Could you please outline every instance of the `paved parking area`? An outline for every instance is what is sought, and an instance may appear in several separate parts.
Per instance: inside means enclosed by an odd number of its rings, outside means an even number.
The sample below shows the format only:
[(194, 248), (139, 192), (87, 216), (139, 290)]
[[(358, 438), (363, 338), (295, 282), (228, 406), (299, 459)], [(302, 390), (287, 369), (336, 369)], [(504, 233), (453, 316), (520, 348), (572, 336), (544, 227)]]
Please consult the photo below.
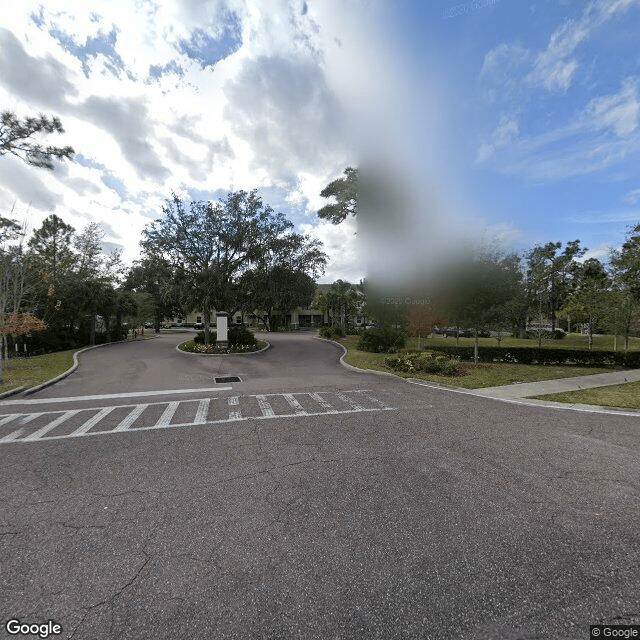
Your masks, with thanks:
[[(337, 363), (342, 350), (307, 334), (268, 335), (274, 348), (254, 356), (221, 358), (187, 357), (175, 352), (176, 335), (83, 353), (79, 369), (64, 381), (29, 397), (15, 397), (0, 404), (0, 594), (3, 639), (5, 620), (60, 623), (64, 640), (158, 640), (292, 638), (316, 639), (391, 638), (434, 640), (573, 640), (589, 637), (590, 623), (640, 624), (640, 425), (637, 415), (583, 413), (515, 403), (346, 370)], [(235, 375), (242, 381), (218, 385), (215, 379)]]

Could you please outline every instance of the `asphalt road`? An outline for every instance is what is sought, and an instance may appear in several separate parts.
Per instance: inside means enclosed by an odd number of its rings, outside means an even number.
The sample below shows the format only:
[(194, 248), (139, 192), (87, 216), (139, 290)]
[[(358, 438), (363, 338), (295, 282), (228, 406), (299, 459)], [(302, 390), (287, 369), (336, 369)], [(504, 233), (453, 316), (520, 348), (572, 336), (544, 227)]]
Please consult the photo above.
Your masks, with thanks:
[[(176, 353), (177, 334), (83, 353), (79, 369), (65, 380), (34, 395), (0, 401), (0, 542), (2, 637), (18, 638), (4, 630), (7, 619), (40, 624), (52, 620), (63, 628), (59, 638), (125, 640), (251, 638), (587, 639), (591, 623), (640, 624), (640, 423), (637, 417), (586, 413), (522, 405), (426, 387), (392, 378), (351, 372), (339, 365), (340, 348), (306, 334), (269, 335), (273, 348), (257, 355), (214, 358)], [(242, 382), (216, 383), (225, 376), (239, 376)]]

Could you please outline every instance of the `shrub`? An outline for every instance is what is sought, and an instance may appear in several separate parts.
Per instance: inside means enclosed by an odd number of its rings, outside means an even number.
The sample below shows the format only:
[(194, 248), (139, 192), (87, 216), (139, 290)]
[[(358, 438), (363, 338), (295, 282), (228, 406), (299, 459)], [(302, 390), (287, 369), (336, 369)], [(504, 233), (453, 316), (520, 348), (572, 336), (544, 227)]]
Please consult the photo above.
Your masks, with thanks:
[[(205, 331), (199, 331), (193, 339), (194, 344), (204, 344), (205, 340)], [(215, 343), (217, 338), (217, 332), (212, 330), (211, 330), (209, 334), (210, 339), (210, 343)]]
[(243, 345), (249, 346), (253, 348), (257, 347), (257, 341), (253, 332), (242, 326), (231, 326), (228, 331), (228, 339), (229, 345), (235, 347)]
[(386, 352), (393, 352), (405, 346), (406, 340), (406, 333), (402, 330), (394, 329), (386, 325), (383, 327), (366, 331), (361, 335), (357, 345), (358, 350), (381, 353)]
[(449, 358), (443, 354), (439, 354), (427, 351), (422, 353), (418, 352), (400, 354), (387, 356), (384, 361), (389, 367), (395, 370), (410, 373), (420, 371), (427, 373), (437, 373), (447, 375), (457, 375), (460, 371), (460, 361), (456, 358)]
[(329, 327), (325, 326), (321, 327), (319, 333), (320, 337), (322, 337), (326, 339), (330, 339), (334, 340), (342, 338), (346, 336), (344, 329), (341, 325), (334, 325), (333, 327)]

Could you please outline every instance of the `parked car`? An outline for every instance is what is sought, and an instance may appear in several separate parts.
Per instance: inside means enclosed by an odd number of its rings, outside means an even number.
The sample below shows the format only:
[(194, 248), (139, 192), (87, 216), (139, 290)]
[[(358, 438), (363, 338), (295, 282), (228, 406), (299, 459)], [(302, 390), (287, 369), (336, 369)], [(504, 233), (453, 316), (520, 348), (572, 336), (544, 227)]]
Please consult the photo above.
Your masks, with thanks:
[(204, 323), (200, 322), (196, 322), (195, 324), (194, 322), (193, 328), (197, 330), (201, 330), (204, 329)]

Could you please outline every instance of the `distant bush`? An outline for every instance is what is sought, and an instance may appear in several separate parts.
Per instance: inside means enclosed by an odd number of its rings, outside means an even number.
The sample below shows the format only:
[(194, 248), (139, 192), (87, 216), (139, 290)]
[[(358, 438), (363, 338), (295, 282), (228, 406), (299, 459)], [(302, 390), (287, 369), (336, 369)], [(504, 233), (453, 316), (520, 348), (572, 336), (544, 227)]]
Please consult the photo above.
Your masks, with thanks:
[(322, 326), (319, 332), (320, 337), (327, 339), (339, 339), (345, 337), (345, 333), (344, 328), (340, 325), (335, 325), (331, 327)]
[(381, 353), (388, 352), (393, 352), (404, 347), (406, 342), (406, 334), (403, 330), (393, 329), (387, 325), (381, 328), (368, 330), (362, 333), (357, 345), (358, 350)]
[(458, 375), (460, 372), (460, 360), (457, 358), (450, 358), (445, 355), (431, 352), (416, 352), (386, 356), (385, 360), (385, 364), (396, 371), (401, 371), (410, 373), (417, 372), (434, 373), (446, 375)]
[[(547, 347), (522, 347), (478, 346), (478, 357), (480, 362), (502, 362), (524, 364), (558, 365), (603, 367), (610, 366), (620, 366), (630, 368), (640, 368), (640, 351), (621, 352), (578, 349), (571, 349)], [(451, 346), (433, 346), (428, 348), (448, 355), (460, 357), (464, 361), (472, 361), (474, 357), (474, 346)]]
[[(559, 340), (564, 338), (567, 334), (561, 329), (556, 329), (552, 331), (548, 330), (542, 330), (542, 339), (547, 340)], [(539, 331), (537, 330), (529, 331), (525, 332), (528, 339), (532, 339), (539, 340)]]

